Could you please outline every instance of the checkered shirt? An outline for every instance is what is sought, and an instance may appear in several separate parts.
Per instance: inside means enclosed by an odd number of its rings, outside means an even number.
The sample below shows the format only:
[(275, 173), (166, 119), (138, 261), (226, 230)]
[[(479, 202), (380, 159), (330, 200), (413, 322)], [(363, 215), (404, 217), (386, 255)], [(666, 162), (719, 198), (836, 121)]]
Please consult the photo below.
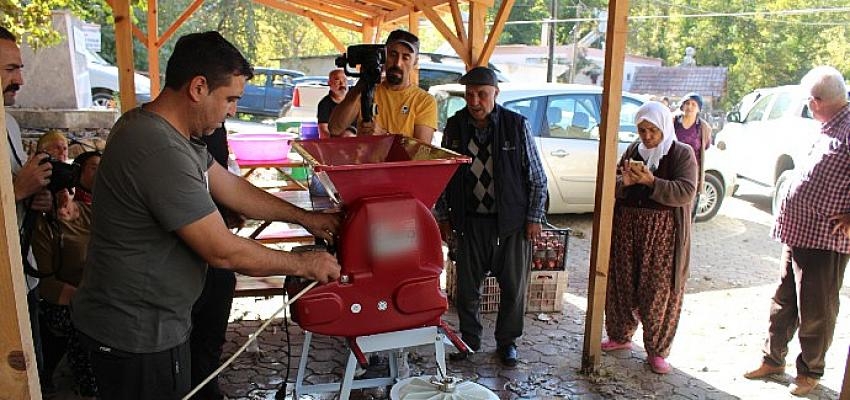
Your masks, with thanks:
[(813, 146), (809, 156), (804, 164), (797, 167), (787, 195), (782, 201), (780, 210), (771, 232), (772, 237), (789, 246), (833, 251), (850, 255), (850, 239), (842, 233), (833, 234), (829, 217), (839, 214), (850, 213), (850, 106), (846, 106), (822, 126), (821, 135)]

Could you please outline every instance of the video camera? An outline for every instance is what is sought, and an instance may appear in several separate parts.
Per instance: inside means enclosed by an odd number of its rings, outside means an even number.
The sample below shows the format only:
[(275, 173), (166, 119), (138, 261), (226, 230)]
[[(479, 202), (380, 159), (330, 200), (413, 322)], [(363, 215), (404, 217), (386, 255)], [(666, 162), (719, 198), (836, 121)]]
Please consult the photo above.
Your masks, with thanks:
[[(347, 47), (347, 52), (336, 58), (335, 63), (337, 67), (342, 68), (347, 76), (356, 77), (365, 80), (367, 84), (380, 84), (382, 67), (386, 60), (385, 44), (360, 44)], [(355, 68), (359, 65), (361, 66), (359, 73), (348, 69), (348, 67)]]
[(52, 171), (49, 184), (46, 186), (51, 193), (56, 193), (64, 189), (68, 189), (70, 191), (78, 184), (80, 176), (81, 169), (78, 164), (68, 164), (58, 160), (48, 155), (48, 157), (43, 159), (39, 164), (50, 163), (52, 168)]
[[(361, 97), (361, 119), (365, 122), (371, 122), (374, 116), (378, 111), (373, 108), (374, 94), (376, 85), (380, 83), (383, 66), (386, 61), (386, 52), (384, 44), (361, 44), (348, 47), (346, 52), (335, 60), (336, 66), (344, 70), (345, 75), (359, 78), (365, 85)], [(360, 73), (348, 69), (348, 67), (355, 68), (360, 65)]]

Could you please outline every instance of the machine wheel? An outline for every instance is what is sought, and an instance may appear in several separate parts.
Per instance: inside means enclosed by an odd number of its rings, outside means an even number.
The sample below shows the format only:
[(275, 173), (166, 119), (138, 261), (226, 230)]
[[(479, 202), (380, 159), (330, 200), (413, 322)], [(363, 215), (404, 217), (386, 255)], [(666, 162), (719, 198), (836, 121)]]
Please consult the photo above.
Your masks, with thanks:
[(704, 222), (713, 218), (718, 212), (722, 204), (724, 196), (724, 188), (720, 180), (716, 176), (709, 172), (705, 174), (704, 188), (703, 192), (699, 197), (695, 220), (698, 222)]
[(105, 108), (115, 107), (114, 106), (113, 92), (107, 89), (92, 89), (92, 100), (93, 106)]
[(775, 184), (773, 196), (772, 201), (772, 213), (775, 217), (777, 215), (781, 207), (782, 202), (787, 194), (789, 190), (791, 181), (791, 176), (794, 170), (786, 170), (780, 175)]

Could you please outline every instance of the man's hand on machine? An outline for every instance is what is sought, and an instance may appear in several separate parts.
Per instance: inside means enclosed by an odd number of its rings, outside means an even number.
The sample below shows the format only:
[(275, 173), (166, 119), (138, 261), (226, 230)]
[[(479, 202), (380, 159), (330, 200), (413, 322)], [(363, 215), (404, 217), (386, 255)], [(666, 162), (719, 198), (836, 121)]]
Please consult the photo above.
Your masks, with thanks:
[(327, 283), (338, 279), (340, 275), (340, 267), (335, 256), (325, 251), (309, 251), (301, 253), (297, 253), (297, 256), (301, 258), (299, 262), (303, 269), (299, 275), (304, 278), (317, 281), (321, 283)]
[(326, 241), (329, 243), (333, 243), (334, 236), (338, 231), (342, 218), (342, 214), (338, 212), (329, 213), (325, 212), (318, 212), (312, 211), (307, 213), (303, 221), (298, 221), (303, 227), (313, 235)]

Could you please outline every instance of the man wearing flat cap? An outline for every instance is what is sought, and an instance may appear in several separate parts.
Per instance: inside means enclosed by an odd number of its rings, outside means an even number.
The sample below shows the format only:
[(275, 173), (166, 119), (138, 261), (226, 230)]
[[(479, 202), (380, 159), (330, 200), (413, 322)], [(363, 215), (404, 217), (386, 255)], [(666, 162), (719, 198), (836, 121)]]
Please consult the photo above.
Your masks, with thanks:
[[(462, 337), (471, 350), (478, 351), (481, 346), (482, 326), (479, 312), (481, 283), (487, 275), (496, 277), (501, 291), (499, 311), (495, 329), (496, 349), (503, 366), (514, 367), (518, 362), (516, 340), (522, 335), (526, 288), (531, 261), (532, 241), (539, 237), (545, 212), (547, 180), (526, 118), (497, 104), (498, 84), (494, 71), (485, 67), (476, 67), (460, 78), (459, 83), (465, 85), (466, 106), (448, 119), (441, 147), (472, 157), (472, 163), (462, 165), (454, 175), (434, 209), (443, 239), (457, 243), (455, 258), (457, 265), (457, 290), (456, 301)], [(449, 358), (456, 361), (468, 358), (470, 353), (454, 353)]]
[(358, 83), (333, 110), (328, 123), (329, 132), (333, 136), (351, 135), (346, 130), (353, 122), (358, 121), (357, 135), (375, 135), (400, 134), (430, 143), (437, 125), (436, 102), (432, 96), (412, 82), (411, 77), (418, 63), (419, 39), (411, 33), (403, 30), (392, 31), (386, 41), (385, 79), (375, 89), (374, 101), (377, 111), (372, 122), (363, 122), (359, 116), (361, 94), (365, 89), (365, 83), (362, 78)]

